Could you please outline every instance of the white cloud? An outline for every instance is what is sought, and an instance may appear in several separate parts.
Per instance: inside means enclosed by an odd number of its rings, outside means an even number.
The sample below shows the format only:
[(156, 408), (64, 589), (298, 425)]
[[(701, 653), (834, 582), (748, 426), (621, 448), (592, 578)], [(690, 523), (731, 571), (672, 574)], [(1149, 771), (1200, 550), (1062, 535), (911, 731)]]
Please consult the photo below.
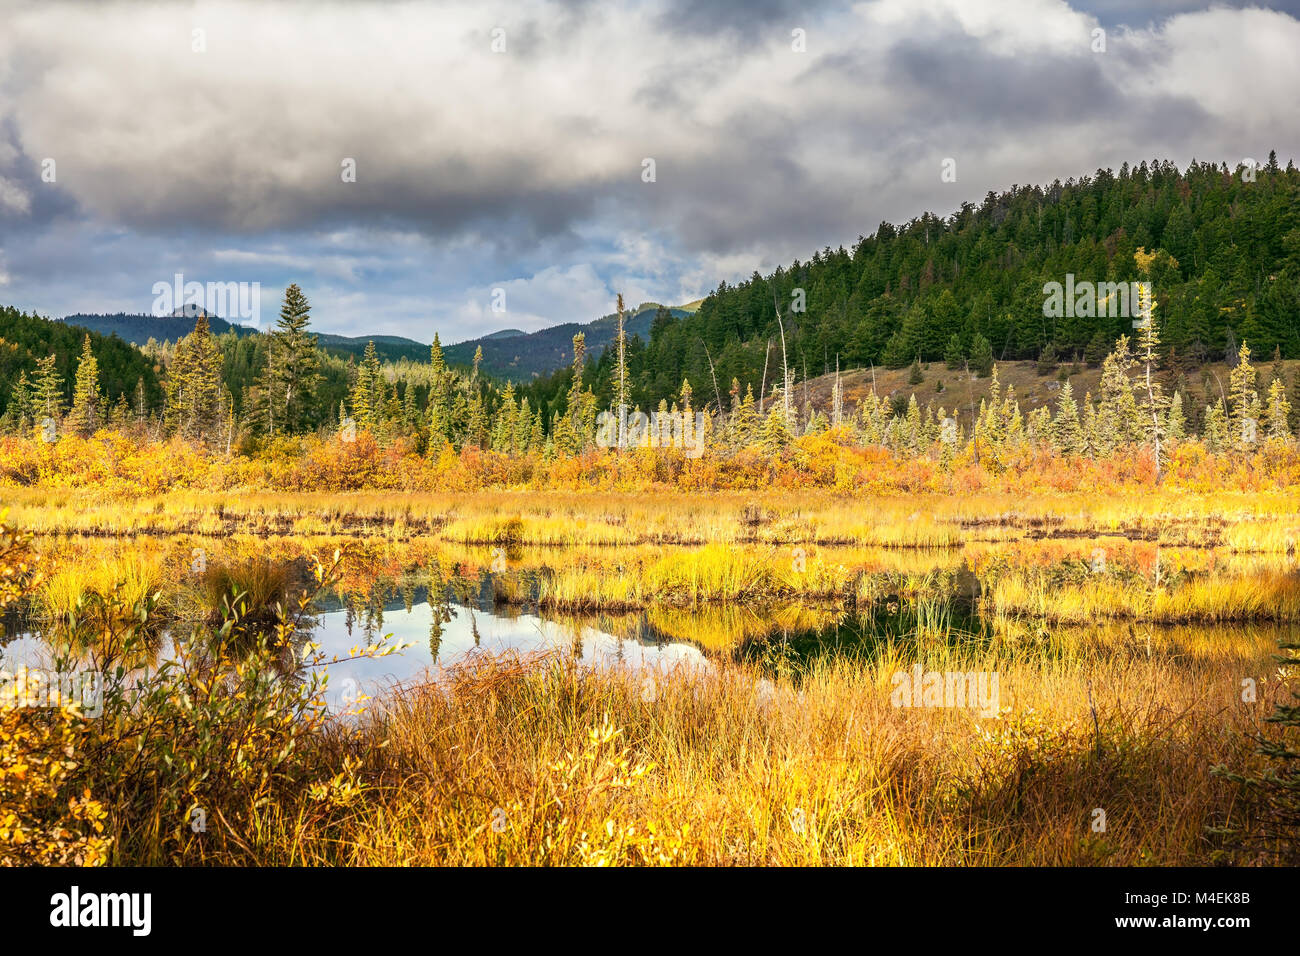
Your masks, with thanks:
[(27, 192), (16, 183), (0, 175), (0, 207), (4, 207), (20, 214), (25, 214), (30, 211), (31, 199)]
[[(173, 271), (308, 288), (323, 329), (358, 334), (382, 329), (428, 339), (435, 325), (458, 339), (506, 326), (529, 328), (608, 313), (615, 293), (673, 303), (873, 230), (881, 220), (904, 221), (928, 209), (943, 213), (1014, 183), (1044, 182), (1151, 157), (1224, 160), (1300, 155), (1295, 89), (1300, 86), (1300, 20), (1256, 9), (1178, 13), (1135, 30), (1112, 28), (1104, 55), (1090, 51), (1096, 17), (1062, 0), (879, 0), (761, 16), (739, 8), (743, 37), (688, 26), (660, 0), (610, 5), (545, 2), (319, 4), (225, 0), (187, 5), (136, 3), (12, 3), (0, 41), (0, 230), (14, 294), (51, 309), (127, 307)], [(34, 187), (38, 156), (58, 161), (58, 185)], [(939, 161), (957, 158), (958, 183), (940, 183)], [(508, 313), (491, 312), (489, 291), (506, 288)], [(807, 29), (807, 53), (791, 50), (790, 29)], [(342, 159), (356, 159), (357, 183), (340, 180)], [(641, 160), (657, 162), (657, 182), (641, 182)], [(489, 48), (497, 25), (506, 28), (506, 53)], [(206, 53), (191, 50), (194, 28), (205, 30)], [(78, 289), (65, 282), (69, 262), (78, 264)]]

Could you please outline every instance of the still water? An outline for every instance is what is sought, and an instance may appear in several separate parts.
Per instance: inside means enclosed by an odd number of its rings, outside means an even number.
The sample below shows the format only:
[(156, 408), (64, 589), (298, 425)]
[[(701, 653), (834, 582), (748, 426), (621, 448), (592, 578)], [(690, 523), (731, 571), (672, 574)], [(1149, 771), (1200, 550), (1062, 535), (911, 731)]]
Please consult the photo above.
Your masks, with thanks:
[(686, 642), (661, 641), (647, 642), (633, 638), (619, 637), (580, 622), (548, 620), (528, 613), (506, 616), (454, 602), (435, 608), (428, 601), (383, 612), (382, 629), (360, 626), (345, 609), (322, 612), (312, 636), (327, 657), (347, 657), (351, 648), (390, 634), (387, 644), (408, 645), (394, 654), (380, 658), (347, 660), (329, 665), (328, 704), (335, 709), (362, 695), (372, 697), (395, 684), (438, 680), (445, 669), (464, 664), (481, 655), (556, 653), (571, 656), (580, 666), (666, 673), (676, 669), (706, 669), (710, 666), (700, 649)]

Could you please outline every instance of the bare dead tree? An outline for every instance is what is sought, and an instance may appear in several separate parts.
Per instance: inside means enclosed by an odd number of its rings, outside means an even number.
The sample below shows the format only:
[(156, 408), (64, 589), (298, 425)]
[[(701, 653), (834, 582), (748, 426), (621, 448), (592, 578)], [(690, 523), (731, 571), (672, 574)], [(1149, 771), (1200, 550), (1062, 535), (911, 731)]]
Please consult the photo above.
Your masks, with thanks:
[(781, 338), (783, 361), (783, 410), (787, 425), (793, 428), (791, 401), (791, 392), (793, 386), (789, 364), (782, 318), (777, 300), (775, 285), (773, 285), (774, 306), (778, 323)]
[(711, 376), (715, 390), (715, 396), (719, 415), (723, 414), (723, 410), (713, 362), (712, 361), (711, 354), (706, 342), (701, 338), (701, 342), (705, 349), (709, 363)]
[(617, 310), (618, 318), (617, 333), (618, 355), (618, 372), (619, 380), (617, 400), (618, 412), (618, 437), (617, 446), (620, 451), (626, 446), (626, 411), (627, 403), (625, 347), (624, 302), (622, 293), (617, 294)]

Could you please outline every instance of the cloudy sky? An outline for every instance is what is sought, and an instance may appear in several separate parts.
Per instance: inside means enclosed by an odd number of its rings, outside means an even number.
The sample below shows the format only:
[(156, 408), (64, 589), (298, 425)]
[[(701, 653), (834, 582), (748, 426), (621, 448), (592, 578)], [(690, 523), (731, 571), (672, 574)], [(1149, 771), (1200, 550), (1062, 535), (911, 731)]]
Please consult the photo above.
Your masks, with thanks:
[[(0, 0), (0, 302), (55, 317), (75, 312), (150, 312), (158, 281), (261, 283), (263, 322), (273, 321), (284, 285), (296, 281), (309, 294), (318, 331), (456, 341), (506, 327), (529, 329), (607, 314), (618, 290), (630, 301), (686, 302), (732, 280), (932, 210), (944, 215), (994, 189), (1079, 175), (1144, 159), (1239, 161), (1277, 154), (1300, 161), (1300, 0), (1273, 0), (1272, 8), (1175, 0), (876, 0), (860, 3), (770, 0), (712, 4), (684, 0), (531, 2), (80, 2)], [(956, 182), (942, 181), (944, 160), (955, 161)]]

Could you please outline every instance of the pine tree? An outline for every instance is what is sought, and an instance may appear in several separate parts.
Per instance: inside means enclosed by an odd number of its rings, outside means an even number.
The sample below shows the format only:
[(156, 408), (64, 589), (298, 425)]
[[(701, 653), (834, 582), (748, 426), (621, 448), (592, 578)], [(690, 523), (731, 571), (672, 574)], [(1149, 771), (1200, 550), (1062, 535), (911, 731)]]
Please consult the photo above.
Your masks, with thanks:
[(613, 399), (614, 413), (617, 417), (618, 429), (617, 447), (621, 449), (627, 446), (627, 410), (630, 394), (627, 372), (626, 353), (626, 338), (623, 294), (619, 293), (616, 300), (618, 320), (616, 342), (616, 362)]
[(943, 357), (948, 368), (954, 370), (962, 368), (965, 362), (966, 357), (963, 350), (960, 333), (953, 333), (949, 339)]
[(356, 379), (350, 397), (353, 415), (359, 427), (378, 433), (382, 428), (387, 397), (387, 385), (373, 341), (369, 341), (364, 351), (362, 360), (357, 368)]
[(98, 364), (97, 360), (91, 349), (90, 335), (84, 335), (82, 351), (75, 377), (73, 404), (69, 414), (68, 427), (85, 438), (94, 432), (101, 422), (103, 411), (103, 398), (100, 390)]
[(1245, 449), (1255, 444), (1261, 413), (1260, 399), (1257, 390), (1257, 375), (1249, 360), (1251, 353), (1247, 343), (1243, 340), (1237, 354), (1237, 362), (1231, 372), (1229, 394), (1231, 417), (1229, 423), (1232, 429), (1232, 444), (1239, 449)]
[(206, 316), (200, 313), (193, 331), (177, 344), (174, 356), (168, 370), (166, 419), (169, 429), (191, 441), (209, 442), (218, 440), (223, 416), (221, 382), (222, 357), (219, 345), (210, 332)]
[(976, 333), (972, 340), (970, 364), (979, 377), (988, 377), (992, 372), (994, 364), (994, 359), (990, 343), (982, 334)]
[(1229, 420), (1223, 399), (1220, 398), (1205, 407), (1202, 431), (1202, 440), (1209, 451), (1216, 454), (1221, 453), (1229, 447)]
[(310, 425), (314, 410), (315, 392), (320, 379), (316, 337), (308, 333), (310, 306), (305, 296), (295, 283), (286, 289), (279, 320), (269, 336), (266, 365), (262, 371), (259, 384), (264, 404), (262, 411), (264, 424), (269, 435), (299, 433)]
[(34, 420), (38, 422), (47, 418), (57, 421), (62, 418), (64, 402), (63, 380), (56, 367), (56, 356), (50, 355), (38, 359), (32, 390), (32, 405)]
[(429, 454), (435, 458), (441, 455), (444, 445), (452, 440), (453, 430), (451, 399), (451, 374), (446, 364), (441, 347), (439, 336), (436, 332), (430, 349), (431, 379), (428, 409), (429, 441)]
[(1186, 418), (1183, 408), (1182, 392), (1175, 391), (1167, 412), (1165, 429), (1168, 440), (1172, 443), (1182, 442), (1186, 437)]
[(1275, 377), (1269, 386), (1265, 410), (1265, 418), (1268, 440), (1286, 443), (1292, 437), (1289, 424), (1291, 408), (1284, 386), (1280, 378)]
[(779, 403), (774, 400), (764, 420), (759, 437), (759, 443), (764, 450), (770, 454), (778, 453), (788, 445), (792, 437), (788, 421), (783, 404)]
[(1077, 402), (1074, 398), (1072, 384), (1067, 380), (1062, 386), (1057, 401), (1057, 412), (1053, 431), (1054, 445), (1062, 454), (1082, 454), (1085, 450), (1085, 444), (1079, 417)]
[(9, 427), (17, 431), (22, 432), (30, 428), (34, 421), (34, 390), (24, 369), (20, 374), (12, 389), (6, 412), (6, 422)]

